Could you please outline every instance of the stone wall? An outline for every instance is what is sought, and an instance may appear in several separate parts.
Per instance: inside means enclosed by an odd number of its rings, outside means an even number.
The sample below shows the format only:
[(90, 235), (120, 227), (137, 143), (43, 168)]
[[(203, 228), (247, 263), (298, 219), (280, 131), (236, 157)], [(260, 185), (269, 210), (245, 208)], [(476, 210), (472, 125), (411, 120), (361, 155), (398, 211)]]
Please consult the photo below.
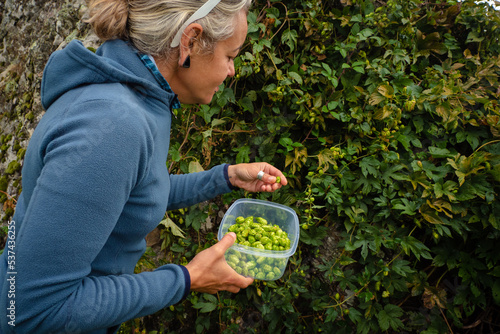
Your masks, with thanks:
[(71, 39), (81, 39), (86, 46), (97, 48), (98, 41), (83, 21), (86, 13), (85, 0), (0, 0), (0, 79), (0, 212), (1, 218), (0, 225), (4, 225), (11, 216), (21, 189), (21, 170), (23, 163), (24, 153), (32, 133), (44, 112), (41, 105), (40, 94), (40, 85), (44, 67), (51, 53), (56, 50), (63, 48)]

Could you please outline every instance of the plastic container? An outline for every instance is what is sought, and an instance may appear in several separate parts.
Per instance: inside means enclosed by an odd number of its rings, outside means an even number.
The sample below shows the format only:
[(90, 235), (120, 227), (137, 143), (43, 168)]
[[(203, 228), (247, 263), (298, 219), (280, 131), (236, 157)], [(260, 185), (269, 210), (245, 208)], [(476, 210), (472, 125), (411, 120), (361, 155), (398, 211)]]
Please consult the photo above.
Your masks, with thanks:
[(281, 278), (286, 268), (289, 257), (295, 253), (297, 247), (299, 236), (299, 223), (298, 218), (294, 210), (286, 206), (267, 201), (251, 199), (237, 199), (230, 207), (224, 216), (219, 227), (218, 236), (218, 240), (221, 240), (224, 235), (228, 233), (229, 227), (234, 224), (237, 217), (242, 216), (246, 218), (247, 216), (261, 217), (267, 220), (268, 224), (277, 225), (288, 234), (290, 241), (290, 248), (282, 251), (268, 250), (260, 249), (235, 243), (226, 251), (225, 256), (227, 262), (239, 274), (261, 280), (271, 281)]

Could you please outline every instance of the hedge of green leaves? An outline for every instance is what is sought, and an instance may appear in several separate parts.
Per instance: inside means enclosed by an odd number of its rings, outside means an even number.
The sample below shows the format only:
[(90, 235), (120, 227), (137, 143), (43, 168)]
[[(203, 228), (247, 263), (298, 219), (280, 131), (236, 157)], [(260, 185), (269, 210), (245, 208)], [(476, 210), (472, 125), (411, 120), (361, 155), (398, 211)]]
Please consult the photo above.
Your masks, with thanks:
[(216, 96), (211, 105), (187, 108), (178, 113), (172, 136), (170, 171), (174, 173), (193, 171), (224, 162), (268, 161), (283, 170), (291, 184), (274, 194), (253, 194), (236, 191), (215, 201), (183, 211), (169, 212), (161, 230), (161, 253), (150, 251), (139, 264), (138, 270), (148, 269), (152, 261), (185, 263), (199, 251), (215, 243), (220, 217), (234, 200), (243, 197), (261, 198), (293, 207), (301, 219), (301, 237), (297, 253), (290, 260), (285, 276), (273, 283), (258, 282), (235, 295), (224, 293), (213, 295), (193, 293), (187, 300), (149, 317), (128, 322), (123, 329), (179, 333), (371, 333), (386, 332), (445, 333), (452, 332), (483, 333), (500, 331), (500, 92), (500, 14), (488, 5), (469, 2), (407, 0), (403, 1), (257, 0), (249, 14), (249, 41), (236, 61), (237, 73)]

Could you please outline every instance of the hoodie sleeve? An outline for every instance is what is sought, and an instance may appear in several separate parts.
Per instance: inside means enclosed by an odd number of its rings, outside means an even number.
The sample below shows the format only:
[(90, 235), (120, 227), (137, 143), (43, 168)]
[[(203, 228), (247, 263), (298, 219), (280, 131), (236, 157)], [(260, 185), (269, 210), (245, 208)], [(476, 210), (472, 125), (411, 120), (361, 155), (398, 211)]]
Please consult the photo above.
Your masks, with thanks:
[[(130, 319), (154, 313), (164, 307), (180, 301), (189, 289), (185, 268), (177, 265), (165, 265), (152, 272), (126, 275), (89, 276), (92, 263), (101, 250), (113, 230), (132, 189), (141, 179), (147, 167), (152, 148), (147, 132), (147, 126), (139, 120), (120, 116), (127, 107), (118, 103), (103, 106), (103, 101), (94, 101), (72, 108), (71, 116), (63, 115), (60, 121), (65, 126), (57, 126), (47, 132), (38, 148), (43, 159), (43, 167), (27, 205), (17, 239), (16, 252), (17, 275), (16, 280), (16, 327), (11, 329), (22, 333), (31, 332), (84, 332), (113, 326)], [(102, 125), (102, 118), (89, 117), (85, 111), (101, 108), (115, 110), (112, 124)]]
[(170, 176), (171, 184), (169, 199), (168, 210), (183, 208), (214, 198), (215, 196), (229, 192), (234, 189), (229, 180), (228, 173), (228, 164), (224, 164), (216, 166), (209, 170), (200, 172)]

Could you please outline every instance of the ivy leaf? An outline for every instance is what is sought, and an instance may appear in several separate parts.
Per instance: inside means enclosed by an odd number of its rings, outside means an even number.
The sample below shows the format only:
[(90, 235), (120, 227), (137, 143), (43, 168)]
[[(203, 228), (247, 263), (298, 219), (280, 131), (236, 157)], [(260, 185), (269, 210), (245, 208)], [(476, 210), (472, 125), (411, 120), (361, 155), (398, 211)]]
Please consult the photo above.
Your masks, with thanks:
[(400, 199), (397, 199), (392, 202), (396, 203), (393, 205), (393, 209), (402, 211), (402, 214), (413, 215), (415, 215), (420, 206), (419, 204), (413, 201), (409, 201), (408, 199), (404, 198)]
[(195, 304), (194, 303), (193, 307), (200, 310), (201, 313), (208, 313), (216, 309), (218, 305), (210, 302), (199, 302)]
[(382, 84), (384, 85), (380, 85), (377, 89), (378, 93), (379, 93), (383, 96), (389, 99), (393, 98), (395, 92), (393, 87), (388, 84)]
[(355, 187), (352, 189), (357, 189), (362, 185), (361, 193), (365, 195), (369, 194), (372, 190), (373, 189), (381, 190), (380, 180), (377, 178), (372, 176), (370, 177), (366, 177), (368, 178), (360, 177), (355, 183)]
[(254, 55), (255, 54), (257, 54), (263, 51), (265, 47), (266, 48), (270, 48), (271, 46), (271, 42), (267, 39), (259, 39), (257, 43), (254, 43), (252, 47)]
[(471, 182), (467, 182), (460, 186), (460, 187), (458, 191), (455, 195), (456, 195), (457, 200), (462, 202), (470, 200), (476, 197), (476, 191), (474, 187), (469, 183)]
[(220, 125), (222, 125), (226, 123), (226, 121), (222, 119), (213, 119), (211, 125), (212, 127), (216, 127)]
[(204, 138), (208, 138), (212, 136), (212, 130), (211, 128), (207, 130), (202, 132), (202, 134)]
[(373, 92), (368, 100), (368, 102), (371, 106), (375, 106), (380, 103), (386, 100), (386, 99), (383, 95), (378, 92)]
[(331, 322), (333, 323), (336, 319), (339, 313), (338, 312), (338, 311), (333, 308), (328, 308), (326, 312), (326, 317), (325, 322)]
[(354, 245), (353, 245), (355, 249), (361, 247), (361, 254), (364, 260), (365, 259), (366, 259), (368, 255), (368, 252), (369, 240), (367, 240), (365, 235), (363, 234), (360, 235), (358, 234), (357, 238), (360, 238), (354, 242)]
[(193, 205), (186, 216), (186, 225), (187, 227), (192, 226), (198, 232), (200, 228), (203, 221), (204, 222), (208, 216), (208, 214), (204, 212), (197, 207), (197, 205), (194, 206)]
[(248, 163), (250, 160), (249, 156), (250, 152), (250, 148), (248, 145), (244, 145), (236, 148), (233, 148), (233, 151), (238, 152), (236, 156), (236, 163)]
[(211, 107), (207, 105), (202, 105), (201, 107), (200, 105), (200, 110), (195, 114), (201, 116), (205, 120), (206, 124), (210, 124), (211, 119), (213, 115), (219, 113), (221, 110), (221, 108), (217, 106), (213, 107)]
[(402, 144), (406, 151), (410, 151), (410, 138), (405, 134), (396, 134), (395, 139)]
[(363, 316), (361, 312), (360, 312), (355, 308), (349, 308), (350, 311), (348, 315), (349, 315), (349, 319), (354, 323), (359, 323), (363, 318)]
[(276, 143), (264, 143), (259, 146), (259, 156), (263, 158), (261, 159), (264, 161), (271, 161), (273, 157), (274, 157), (276, 153), (277, 145)]
[(319, 151), (318, 158), (319, 166), (323, 167), (324, 170), (328, 170), (331, 164), (332, 165), (337, 165), (335, 158), (332, 151), (329, 149), (325, 149), (320, 152)]
[(259, 31), (259, 29), (261, 30), (265, 30), (265, 25), (257, 22), (258, 18), (256, 13), (250, 11), (247, 17), (248, 21), (248, 34)]
[(188, 169), (189, 173), (194, 173), (204, 171), (203, 167), (201, 165), (198, 161), (190, 161)]
[(409, 255), (410, 251), (414, 254), (419, 261), (421, 256), (422, 257), (426, 259), (432, 259), (432, 258), (429, 252), (430, 250), (427, 246), (415, 238), (411, 236), (407, 236), (403, 238), (402, 239), (400, 243), (400, 244), (406, 254)]
[(445, 308), (446, 304), (446, 291), (443, 289), (441, 289), (433, 287), (426, 287), (422, 297), (424, 304), (425, 307), (429, 309), (433, 309), (436, 305), (440, 308)]
[(324, 69), (325, 70), (320, 73), (324, 75), (327, 77), (328, 77), (332, 76), (335, 72), (335, 71), (331, 69), (331, 68), (328, 64), (323, 62), (321, 64)]
[(404, 327), (402, 321), (398, 318), (402, 316), (403, 312), (401, 308), (395, 305), (390, 304), (385, 306), (383, 310), (380, 311), (377, 315), (379, 325), (382, 331), (387, 331), (391, 327), (395, 331), (399, 331), (397, 330)]
[(302, 78), (298, 73), (291, 71), (287, 73), (289, 74), (288, 75), (298, 83), (300, 84), (304, 83), (303, 82)]
[(208, 313), (214, 310), (218, 307), (218, 302), (217, 298), (213, 295), (212, 295), (205, 293), (202, 298), (201, 300), (195, 299), (197, 300), (193, 303), (193, 307), (200, 310), (201, 313)]
[(248, 112), (252, 113), (254, 112), (254, 108), (253, 104), (252, 99), (247, 96), (239, 100), (238, 99), (238, 104), (246, 111), (250, 111)]
[(354, 66), (352, 67), (356, 72), (364, 74), (365, 72), (365, 70), (363, 66), (361, 66), (357, 65), (359, 66)]
[(448, 149), (444, 149), (430, 146), (428, 149), (429, 149), (429, 152), (433, 157), (438, 158), (449, 158), (455, 156), (455, 155), (451, 153)]
[(180, 161), (181, 157), (179, 147), (180, 147), (180, 143), (175, 143), (169, 147), (169, 153), (171, 160), (176, 162)]
[(362, 159), (359, 165), (361, 168), (362, 172), (365, 177), (369, 174), (370, 174), (376, 177), (378, 176), (378, 169), (380, 165), (380, 162), (374, 157), (370, 156)]
[(220, 87), (218, 94), (216, 96), (216, 101), (217, 105), (221, 108), (225, 106), (230, 102), (234, 103), (236, 100), (235, 98), (233, 89), (229, 88), (224, 88), (224, 84), (223, 83)]
[(427, 54), (422, 51), (430, 51), (435, 52), (439, 54), (444, 54), (447, 50), (446, 46), (442, 43), (440, 43), (441, 38), (438, 32), (431, 33), (427, 35), (423, 35), (419, 29), (417, 32), (417, 47), (423, 54)]
[(339, 261), (340, 265), (345, 266), (350, 265), (348, 264), (356, 263), (357, 261), (348, 256), (344, 255), (342, 255)]
[(405, 165), (393, 165), (389, 167), (383, 172), (383, 173), (381, 177), (387, 184), (391, 184), (391, 178), (397, 180), (407, 180), (407, 176), (402, 174), (396, 173), (398, 171), (406, 167), (403, 166)]
[(373, 30), (368, 28), (366, 28), (362, 30), (356, 35), (359, 37), (359, 41), (363, 41), (367, 39), (374, 34)]
[(393, 114), (393, 110), (391, 106), (387, 105), (384, 105), (383, 107), (377, 110), (374, 114), (374, 119), (378, 120), (382, 120), (387, 118), (391, 116)]
[(323, 245), (323, 238), (326, 237), (327, 232), (327, 228), (324, 226), (319, 226), (317, 227), (312, 227), (307, 230), (301, 229), (300, 234), (300, 241), (306, 244), (314, 246), (318, 246)]
[(432, 179), (433, 181), (438, 182), (443, 179), (444, 179), (447, 174), (450, 170), (450, 168), (446, 167), (450, 164), (448, 164), (444, 166), (437, 166), (432, 163), (433, 162), (427, 161), (412, 161), (411, 165), (414, 171), (423, 171), (426, 173), (427, 177)]
[(169, 247), (169, 250), (174, 252), (181, 253), (185, 251), (185, 248), (182, 246), (176, 243), (175, 243)]
[(437, 199), (441, 198), (443, 196), (447, 196), (450, 201), (454, 201), (456, 198), (455, 193), (457, 192), (458, 188), (458, 184), (453, 181), (449, 180), (444, 183), (445, 184), (437, 183), (434, 186), (434, 191)]
[(291, 52), (293, 52), (295, 48), (295, 46), (297, 42), (297, 38), (298, 34), (296, 30), (291, 29), (287, 29), (287, 30), (283, 32), (281, 39), (282, 43), (287, 44), (290, 49)]
[(490, 171), (490, 173), (493, 177), (496, 180), (494, 181), (500, 182), (500, 164), (495, 164)]
[(404, 277), (408, 276), (407, 275), (415, 272), (415, 270), (411, 269), (410, 265), (409, 267), (410, 262), (405, 260), (400, 259), (396, 259), (393, 263), (392, 267), (391, 268), (394, 272)]
[(171, 233), (175, 236), (182, 238), (185, 238), (185, 234), (181, 228), (179, 228), (168, 216), (160, 222), (159, 225), (162, 225), (169, 229)]
[(484, 40), (484, 37), (479, 37), (475, 31), (470, 31), (467, 37), (466, 43), (480, 42)]

